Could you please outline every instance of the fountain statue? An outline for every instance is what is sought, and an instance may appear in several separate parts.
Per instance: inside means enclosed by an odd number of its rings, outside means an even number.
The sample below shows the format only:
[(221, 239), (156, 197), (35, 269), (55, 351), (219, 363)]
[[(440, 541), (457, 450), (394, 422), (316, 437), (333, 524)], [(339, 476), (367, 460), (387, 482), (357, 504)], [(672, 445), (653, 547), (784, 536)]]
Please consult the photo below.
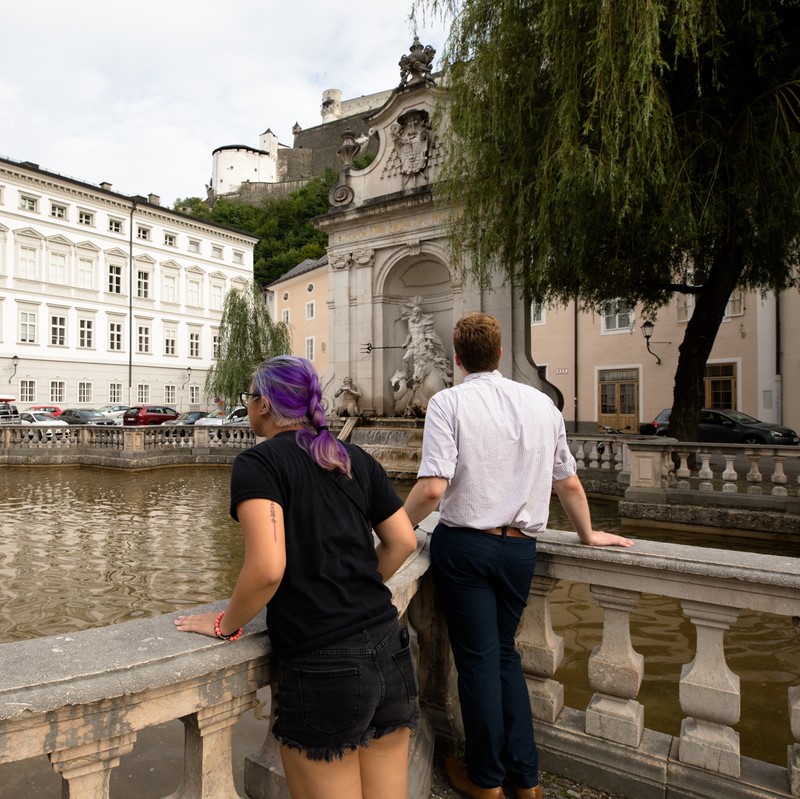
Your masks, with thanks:
[(394, 411), (396, 416), (424, 416), (428, 402), (433, 394), (452, 385), (452, 366), (444, 351), (444, 344), (434, 328), (434, 319), (432, 315), (424, 313), (422, 309), (422, 296), (416, 295), (407, 301), (407, 307), (400, 316), (407, 321), (408, 334), (404, 343), (403, 368), (399, 370), (390, 378), (395, 401)]
[(335, 393), (334, 398), (337, 399), (336, 410), (337, 417), (358, 417), (362, 414), (358, 404), (358, 400), (362, 393), (356, 384), (353, 384), (351, 376), (345, 376), (339, 389)]

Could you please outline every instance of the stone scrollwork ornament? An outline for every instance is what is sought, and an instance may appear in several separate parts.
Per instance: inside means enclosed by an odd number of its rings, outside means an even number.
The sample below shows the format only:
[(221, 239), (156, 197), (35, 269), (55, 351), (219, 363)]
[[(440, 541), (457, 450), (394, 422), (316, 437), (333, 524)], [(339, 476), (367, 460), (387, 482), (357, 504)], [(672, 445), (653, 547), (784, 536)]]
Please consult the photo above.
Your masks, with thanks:
[(394, 142), (394, 151), (390, 159), (390, 164), (399, 171), (403, 178), (404, 185), (418, 176), (426, 177), (424, 173), (428, 164), (429, 149), (431, 138), (431, 125), (428, 111), (414, 109), (403, 114), (390, 126), (391, 135)]
[(341, 270), (349, 268), (353, 262), (351, 253), (340, 253), (338, 254), (333, 254), (329, 255), (329, 263), (334, 270)]
[(432, 72), (432, 66), (436, 51), (431, 45), (422, 46), (416, 35), (408, 54), (404, 54), (399, 61), (401, 80), (398, 88), (402, 89), (408, 85), (421, 81), (433, 83)]

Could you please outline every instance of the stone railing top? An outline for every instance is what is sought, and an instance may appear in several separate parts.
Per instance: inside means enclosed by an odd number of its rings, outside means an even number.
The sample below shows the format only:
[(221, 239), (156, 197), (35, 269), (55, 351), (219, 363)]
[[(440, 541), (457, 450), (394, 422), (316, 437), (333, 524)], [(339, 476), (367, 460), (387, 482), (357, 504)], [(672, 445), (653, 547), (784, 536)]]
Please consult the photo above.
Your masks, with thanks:
[(577, 538), (574, 533), (549, 530), (538, 537), (538, 551), (551, 557), (537, 563), (537, 574), (597, 584), (612, 585), (634, 591), (653, 592), (666, 596), (704, 601), (787, 615), (800, 615), (800, 561), (794, 558), (639, 540), (630, 548), (576, 546)]
[[(225, 608), (226, 602), (220, 601), (197, 608), (186, 608), (174, 613), (66, 634), (0, 644), (0, 721), (11, 719), (24, 713), (40, 713), (70, 705), (81, 705), (176, 683), (263, 657), (270, 653), (269, 640), (265, 633), (265, 617), (262, 613), (248, 625), (242, 638), (232, 644), (208, 637), (177, 632), (172, 621), (182, 613)], [(388, 583), (400, 614), (404, 612), (429, 564), (424, 530), (419, 530), (417, 549)]]

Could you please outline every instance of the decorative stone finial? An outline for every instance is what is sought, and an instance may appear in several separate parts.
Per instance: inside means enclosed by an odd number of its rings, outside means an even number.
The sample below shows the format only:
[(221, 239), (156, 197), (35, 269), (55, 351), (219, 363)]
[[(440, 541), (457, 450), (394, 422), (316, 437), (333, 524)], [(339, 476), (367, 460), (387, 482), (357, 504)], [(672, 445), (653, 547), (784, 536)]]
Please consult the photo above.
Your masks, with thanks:
[(404, 54), (399, 61), (401, 80), (398, 88), (403, 88), (408, 85), (420, 82), (434, 83), (431, 73), (436, 50), (429, 45), (423, 47), (415, 34), (414, 40), (410, 48), (410, 54)]

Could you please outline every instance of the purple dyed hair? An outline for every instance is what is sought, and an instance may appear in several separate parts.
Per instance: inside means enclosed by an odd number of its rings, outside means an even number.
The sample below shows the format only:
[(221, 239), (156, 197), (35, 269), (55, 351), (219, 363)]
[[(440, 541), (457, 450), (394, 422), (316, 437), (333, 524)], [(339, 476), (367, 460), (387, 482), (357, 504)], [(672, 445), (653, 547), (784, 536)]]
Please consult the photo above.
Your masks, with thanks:
[(318, 465), (329, 471), (338, 470), (349, 477), (351, 468), (349, 455), (343, 445), (327, 429), (320, 382), (314, 367), (308, 360), (295, 356), (284, 355), (275, 357), (262, 363), (255, 371), (252, 381), (254, 392), (270, 401), (270, 412), (278, 427), (287, 427), (301, 422), (307, 426), (303, 429), (296, 431), (296, 440), (299, 446), (306, 450)]

